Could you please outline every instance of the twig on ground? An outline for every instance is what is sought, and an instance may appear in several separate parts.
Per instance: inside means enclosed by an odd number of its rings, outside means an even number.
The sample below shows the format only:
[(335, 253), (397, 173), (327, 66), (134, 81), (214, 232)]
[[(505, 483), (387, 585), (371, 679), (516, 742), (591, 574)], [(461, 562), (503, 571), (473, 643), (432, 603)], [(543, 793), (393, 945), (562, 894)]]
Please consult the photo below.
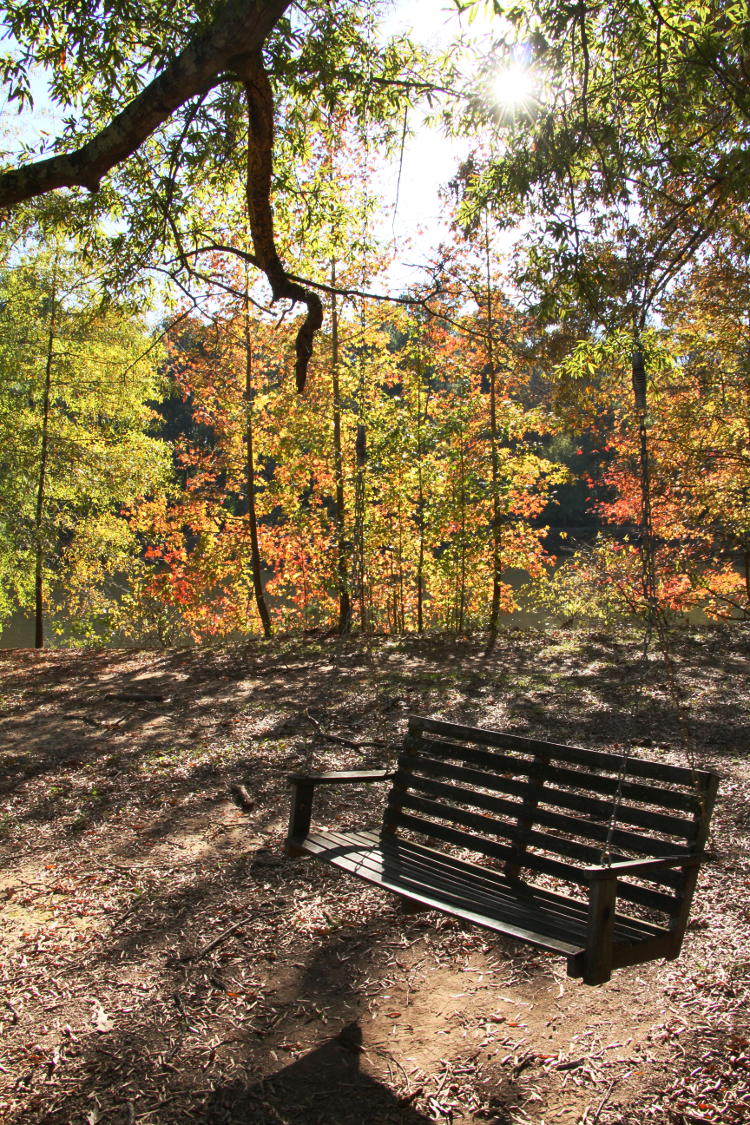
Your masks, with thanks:
[(181, 963), (192, 962), (200, 960), (235, 932), (252, 919), (256, 912), (253, 912), (244, 916), (225, 930), (214, 939), (196, 952), (191, 954), (189, 953), (181, 955), (178, 959)]
[(385, 741), (376, 739), (354, 740), (326, 732), (322, 728), (317, 720), (310, 713), (306, 708), (303, 712), (304, 717), (311, 723), (322, 737), (328, 741), (351, 748), (356, 749), (372, 746), (381, 748), (387, 745)]
[(610, 1083), (596, 1110), (590, 1120), (589, 1125), (596, 1125), (611, 1095), (615, 1085), (615, 1080), (613, 1079)]
[(255, 806), (255, 801), (245, 786), (241, 784), (233, 784), (229, 790), (233, 800), (239, 807), (246, 811), (251, 811)]
[(171, 702), (172, 696), (162, 693), (146, 693), (124, 692), (108, 692), (104, 694), (104, 699), (117, 701), (137, 703), (149, 702), (154, 703), (166, 703)]

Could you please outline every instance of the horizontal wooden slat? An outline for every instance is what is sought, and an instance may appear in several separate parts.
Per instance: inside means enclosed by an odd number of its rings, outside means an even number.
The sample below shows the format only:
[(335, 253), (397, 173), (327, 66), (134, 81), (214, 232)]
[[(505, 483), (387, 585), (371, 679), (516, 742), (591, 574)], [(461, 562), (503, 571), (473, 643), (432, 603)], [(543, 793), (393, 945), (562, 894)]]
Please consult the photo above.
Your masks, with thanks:
[(414, 810), (423, 814), (431, 819), (446, 820), (484, 835), (501, 836), (509, 841), (510, 848), (515, 851), (518, 846), (534, 843), (557, 856), (579, 859), (586, 863), (596, 864), (600, 854), (599, 849), (574, 841), (569, 841), (558, 838), (550, 838), (534, 830), (527, 830), (518, 841), (512, 838), (513, 824), (503, 823), (487, 815), (433, 800), (409, 792), (398, 796), (403, 808)]
[(377, 770), (339, 771), (328, 771), (311, 774), (301, 774), (297, 773), (288, 775), (288, 784), (310, 784), (314, 785), (323, 784), (358, 783), (375, 782), (387, 780), (393, 777), (395, 771), (386, 769)]
[[(504, 824), (491, 817), (452, 805), (441, 803), (406, 792), (394, 798), (405, 808), (421, 813), (431, 819), (446, 820), (463, 827), (492, 836), (501, 835), (509, 841), (509, 846), (518, 855), (517, 847), (533, 846), (564, 860), (573, 859), (592, 866), (601, 864), (601, 849), (577, 840), (570, 840), (531, 828), (524, 831), (516, 839), (512, 824)], [(680, 872), (667, 869), (660, 869), (643, 877), (667, 887), (681, 887), (684, 879)], [(529, 853), (523, 851), (520, 866), (527, 866)], [(576, 865), (576, 882), (584, 881), (579, 869)], [(396, 814), (392, 823), (399, 824), (400, 814)]]
[(455, 872), (447, 874), (433, 864), (421, 864), (405, 850), (406, 844), (402, 841), (398, 853), (373, 849), (361, 861), (366, 871), (375, 869), (410, 896), (424, 892), (440, 895), (440, 900), (450, 905), (460, 904), (491, 918), (520, 919), (523, 914), (525, 926), (533, 925), (538, 931), (562, 941), (584, 940), (586, 925), (585, 903), (570, 903), (577, 908), (566, 912), (554, 905), (541, 904), (514, 893), (508, 882), (502, 892), (491, 895), (472, 876)]
[[(411, 750), (419, 749), (435, 758), (455, 758), (490, 771), (497, 776), (504, 773), (528, 776), (532, 778), (569, 786), (582, 790), (613, 795), (617, 793), (619, 782), (618, 777), (601, 775), (582, 770), (577, 772), (564, 766), (542, 765), (532, 760), (519, 759), (508, 755), (433, 739), (421, 739), (418, 744), (411, 739), (408, 744)], [(661, 788), (636, 782), (624, 781), (621, 787), (621, 798), (651, 804), (659, 808), (671, 808), (696, 812), (699, 805), (697, 794)]]
[[(471, 872), (472, 894), (490, 903), (507, 900), (524, 902), (529, 909), (538, 909), (557, 920), (557, 924), (564, 930), (581, 923), (587, 912), (587, 901), (583, 898), (576, 899), (546, 891), (509, 878), (501, 873), (411, 841), (384, 837), (377, 843), (383, 854), (413, 873), (416, 878), (455, 888), (465, 884), (467, 869)], [(353, 839), (358, 839), (358, 834), (352, 834)]]
[[(475, 914), (487, 919), (503, 917), (509, 920), (524, 918), (527, 925), (536, 921), (535, 930), (567, 947), (576, 938), (580, 948), (586, 921), (580, 912), (576, 918), (568, 918), (565, 923), (542, 909), (516, 898), (510, 892), (491, 899), (477, 891), (471, 878), (464, 876), (463, 882), (446, 885), (429, 877), (435, 874), (435, 866), (420, 869), (411, 864), (407, 844), (400, 849), (400, 854), (383, 852), (375, 843), (365, 847), (356, 841), (342, 843), (336, 838), (330, 851), (323, 857), (335, 865), (344, 865), (354, 873), (398, 891), (418, 895), (430, 894), (433, 899), (438, 895), (441, 905), (465, 905)], [(332, 837), (327, 832), (320, 842), (327, 843)], [(563, 932), (563, 925), (567, 925), (567, 933)]]
[[(405, 751), (399, 758), (399, 766), (410, 773), (416, 770), (433, 777), (466, 782), (472, 785), (526, 799), (531, 795), (546, 804), (598, 817), (608, 824), (612, 808), (611, 802), (594, 797), (556, 788), (546, 783), (489, 774), (471, 768)], [(633, 806), (620, 802), (618, 809), (618, 821), (673, 836), (682, 840), (690, 840), (695, 830), (694, 821)]]
[[(524, 807), (521, 802), (491, 795), (431, 778), (425, 778), (411, 771), (402, 770), (396, 776), (396, 785), (444, 798), (449, 802), (469, 804), (512, 818), (520, 817)], [(577, 817), (538, 806), (533, 811), (533, 822), (555, 828), (584, 840), (590, 840), (604, 845), (609, 835), (609, 822), (604, 820), (592, 821), (583, 817)], [(636, 851), (640, 855), (656, 857), (675, 854), (676, 844), (672, 841), (655, 838), (615, 828), (609, 841), (613, 848)], [(508, 826), (507, 835), (517, 841), (523, 839), (523, 834), (512, 821)], [(539, 795), (542, 800), (549, 801), (550, 797), (543, 792)], [(609, 812), (609, 806), (603, 806)]]
[[(439, 872), (441, 879), (450, 882), (455, 868), (460, 872), (470, 866), (473, 881), (481, 888), (481, 892), (492, 901), (499, 897), (506, 897), (510, 894), (516, 900), (524, 901), (528, 906), (544, 910), (545, 914), (557, 917), (564, 929), (579, 922), (587, 913), (588, 904), (586, 898), (575, 899), (552, 892), (544, 888), (529, 885), (477, 864), (470, 864), (446, 853), (407, 841), (384, 837), (379, 843), (385, 855), (394, 845), (402, 859), (406, 848), (408, 848), (408, 863), (417, 866), (428, 872)], [(619, 913), (618, 924), (624, 934), (629, 934), (632, 940), (638, 940), (645, 935), (664, 932), (661, 927)], [(357, 840), (359, 834), (354, 833), (352, 837)]]
[[(439, 839), (470, 851), (503, 861), (508, 862), (579, 885), (586, 881), (578, 866), (531, 852), (520, 852), (508, 845), (484, 839), (462, 830), (406, 813), (400, 813), (397, 818), (398, 825), (428, 838)], [(618, 879), (617, 886), (618, 896), (634, 903), (669, 914), (675, 910), (679, 900), (672, 896)]]
[(467, 895), (477, 904), (481, 903), (490, 911), (497, 908), (498, 904), (522, 902), (527, 909), (540, 911), (561, 936), (569, 938), (578, 928), (582, 928), (586, 914), (586, 902), (582, 900), (568, 899), (559, 896), (557, 900), (543, 899), (524, 893), (530, 889), (525, 883), (513, 886), (507, 878), (504, 883), (493, 887), (473, 873), (482, 870), (477, 864), (472, 865), (472, 877), (469, 885), (464, 873), (405, 849), (415, 847), (411, 841), (400, 840), (397, 854), (383, 845), (383, 853), (390, 870), (398, 870), (415, 883), (428, 883), (434, 887)]
[(487, 840), (465, 831), (402, 812), (397, 815), (396, 823), (400, 826), (427, 837), (437, 839), (500, 861), (515, 861), (535, 870), (579, 885), (583, 882), (580, 871), (570, 864), (529, 853), (525, 854), (507, 844)]
[[(411, 716), (409, 720), (409, 734), (418, 736), (422, 731), (485, 745), (516, 749), (531, 755), (541, 751), (546, 755), (562, 761), (579, 763), (597, 769), (608, 769), (619, 772), (623, 756), (604, 751), (596, 751), (580, 747), (553, 743), (509, 733), (461, 725), (425, 717)], [(628, 756), (628, 769), (634, 776), (684, 785), (692, 789), (698, 783), (705, 787), (712, 776), (709, 772)]]
[(513, 910), (512, 905), (508, 906), (509, 918), (494, 917), (481, 909), (472, 909), (460, 895), (446, 894), (433, 888), (408, 885), (399, 877), (389, 876), (369, 861), (371, 853), (352, 844), (348, 847), (337, 844), (332, 848), (325, 834), (310, 834), (303, 843), (303, 849), (351, 873), (399, 894), (408, 892), (408, 896), (426, 905), (482, 926), (499, 931), (544, 949), (570, 956), (581, 951), (582, 942), (563, 938), (545, 932), (539, 923), (543, 921), (538, 914), (529, 911)]
[[(474, 878), (486, 886), (488, 895), (505, 894), (505, 889), (510, 886), (514, 895), (534, 904), (541, 903), (545, 909), (565, 915), (577, 916), (588, 906), (585, 897), (574, 899), (567, 895), (562, 895), (541, 886), (526, 883), (516, 879), (511, 879), (501, 871), (469, 862), (447, 853), (410, 840), (406, 842), (387, 833), (381, 837), (380, 844), (384, 851), (394, 848), (401, 849), (408, 847), (410, 855), (421, 857), (423, 863), (449, 873), (454, 868), (471, 867)], [(623, 916), (638, 931), (661, 932), (660, 928), (642, 920)], [(373, 833), (347, 833), (347, 838), (369, 840), (375, 839)]]

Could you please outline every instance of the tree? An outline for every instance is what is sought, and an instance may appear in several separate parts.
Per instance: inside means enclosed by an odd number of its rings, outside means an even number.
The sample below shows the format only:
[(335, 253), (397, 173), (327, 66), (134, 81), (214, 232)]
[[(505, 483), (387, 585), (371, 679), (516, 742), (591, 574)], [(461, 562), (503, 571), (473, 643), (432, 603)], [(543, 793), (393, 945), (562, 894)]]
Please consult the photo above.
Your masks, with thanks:
[(629, 317), (641, 326), (652, 304), (707, 239), (732, 224), (734, 215), (746, 206), (746, 167), (750, 126), (746, 40), (750, 21), (743, 5), (708, 4), (694, 9), (675, 0), (617, 0), (613, 3), (588, 2), (568, 9), (548, 0), (540, 4), (494, 5), (512, 21), (513, 29), (486, 59), (486, 75), (523, 55), (537, 87), (521, 112), (512, 115), (496, 104), (486, 107), (502, 129), (502, 154), (473, 169), (472, 207), (491, 200), (508, 223), (523, 215), (541, 238), (530, 255), (531, 277), (556, 281), (558, 299), (549, 284), (543, 289), (548, 302), (563, 310), (571, 292), (601, 308), (616, 291), (635, 290)]
[(558, 370), (558, 404), (568, 426), (595, 430), (600, 451), (598, 468), (592, 475), (592, 507), (605, 526), (593, 544), (582, 546), (560, 571), (541, 601), (567, 616), (582, 613), (609, 621), (620, 616), (653, 617), (653, 610), (683, 613), (698, 607), (713, 617), (748, 616), (750, 443), (746, 342), (746, 260), (728, 253), (720, 269), (716, 256), (696, 266), (667, 302), (663, 328), (645, 334), (643, 344), (651, 377), (647, 405), (652, 575), (644, 581), (642, 541), (643, 480), (639, 409), (632, 396), (628, 331), (595, 341), (582, 341)]
[[(86, 214), (115, 213), (130, 224), (129, 258), (134, 268), (176, 256), (184, 270), (202, 242), (192, 203), (206, 194), (231, 190), (244, 163), (246, 205), (253, 245), (251, 259), (266, 275), (274, 301), (285, 298), (308, 309), (296, 335), (296, 376), (299, 389), (303, 389), (314, 336), (322, 324), (322, 304), (316, 292), (291, 274), (279, 257), (271, 202), (275, 132), (273, 83), (289, 104), (286, 128), (296, 127), (298, 155), (321, 107), (366, 107), (375, 118), (394, 117), (410, 87), (409, 72), (417, 57), (408, 42), (376, 47), (366, 32), (364, 13), (344, 0), (334, 0), (291, 6), (288, 0), (198, 0), (167, 10), (156, 0), (137, 5), (83, 0), (63, 7), (6, 0), (0, 10), (19, 47), (4, 57), (1, 70), (12, 97), (23, 104), (31, 99), (30, 74), (42, 67), (49, 76), (49, 92), (54, 104), (69, 116), (56, 154), (0, 173), (0, 207), (12, 207), (55, 189), (81, 187), (93, 194), (88, 204), (72, 206), (67, 219), (93, 230)], [(123, 237), (117, 237), (118, 262), (123, 262)]]
[(143, 326), (124, 310), (100, 304), (72, 253), (60, 246), (28, 255), (0, 273), (0, 449), (0, 488), (3, 496), (2, 599), (0, 611), (34, 608), (36, 647), (43, 647), (45, 613), (52, 589), (60, 584), (76, 607), (82, 632), (109, 609), (108, 586), (120, 572), (126, 572), (138, 549), (119, 512), (122, 505), (163, 486), (167, 467), (165, 446), (147, 433), (153, 415), (146, 402), (158, 393), (153, 354), (144, 359), (149, 343)]
[[(617, 366), (629, 361), (637, 405), (627, 428), (617, 432), (613, 448), (617, 461), (606, 480), (614, 487), (623, 517), (627, 494), (633, 504), (626, 521), (640, 526), (641, 603), (657, 608), (654, 550), (666, 560), (653, 499), (659, 502), (663, 536), (679, 526), (670, 518), (665, 475), (653, 482), (661, 494), (651, 497), (647, 445), (653, 445), (657, 471), (660, 418), (647, 410), (650, 383), (666, 419), (677, 396), (664, 394), (664, 371), (648, 368), (647, 327), (656, 325), (674, 290), (701, 256), (705, 262), (730, 235), (747, 249), (746, 171), (750, 137), (747, 40), (750, 24), (746, 6), (714, 4), (690, 7), (673, 0), (617, 0), (613, 3), (588, 2), (568, 7), (548, 1), (494, 6), (507, 20), (486, 59), (478, 96), (467, 119), (473, 129), (481, 119), (502, 139), (490, 157), (475, 156), (464, 169), (464, 220), (474, 222), (488, 205), (507, 226), (523, 221), (527, 241), (515, 278), (543, 322), (562, 327), (569, 340), (589, 335), (589, 351), (618, 342)], [(514, 113), (491, 94), (493, 74), (523, 61), (535, 91)], [(637, 434), (637, 464), (620, 454)]]
[(663, 432), (665, 455), (674, 473), (675, 505), (696, 561), (690, 570), (706, 611), (715, 616), (750, 616), (750, 354), (748, 347), (750, 260), (742, 243), (730, 238), (705, 262), (697, 264), (668, 303), (665, 314), (679, 364), (680, 377)]

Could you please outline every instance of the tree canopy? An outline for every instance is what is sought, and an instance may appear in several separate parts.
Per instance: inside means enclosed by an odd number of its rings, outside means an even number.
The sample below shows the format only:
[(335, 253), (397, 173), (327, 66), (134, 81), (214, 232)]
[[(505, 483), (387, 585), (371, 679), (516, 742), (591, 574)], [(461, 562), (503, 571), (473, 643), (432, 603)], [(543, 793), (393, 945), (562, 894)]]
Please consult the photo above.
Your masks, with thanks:
[(84, 188), (94, 197), (77, 208), (119, 219), (132, 239), (117, 239), (117, 258), (121, 265), (124, 244), (140, 268), (176, 254), (187, 260), (180, 229), (210, 192), (214, 209), (223, 192), (218, 227), (237, 220), (226, 192), (244, 176), (252, 261), (266, 274), (274, 301), (283, 298), (306, 305), (307, 313), (296, 337), (298, 387), (303, 389), (314, 335), (322, 323), (322, 305), (317, 293), (290, 276), (278, 253), (272, 203), (275, 134), (274, 101), (284, 101), (286, 144), (302, 157), (322, 112), (364, 112), (381, 121), (393, 116), (410, 87), (417, 52), (406, 40), (378, 46), (368, 28), (377, 15), (377, 5), (356, 6), (341, 0), (292, 5), (286, 0), (232, 0), (165, 5), (82, 0), (57, 6), (11, 2), (0, 5), (0, 13), (16, 43), (0, 65), (11, 99), (25, 105), (33, 101), (33, 78), (43, 68), (53, 106), (66, 115), (53, 154), (0, 172), (0, 207), (12, 207), (59, 188)]
[[(12, 104), (27, 112), (44, 85), (54, 133), (35, 148), (8, 135), (0, 188), (3, 225), (3, 429), (10, 437), (5, 484), (34, 477), (18, 524), (2, 529), (7, 606), (23, 549), (32, 556), (37, 607), (58, 580), (74, 602), (75, 575), (100, 575), (91, 587), (101, 590), (115, 573), (73, 533), (93, 513), (127, 583), (124, 624), (166, 637), (293, 626), (380, 629), (488, 627), (491, 643), (501, 618), (522, 603), (518, 572), (529, 576), (533, 603), (613, 618), (654, 607), (738, 617), (750, 612), (747, 296), (750, 244), (746, 187), (750, 18), (742, 4), (685, 7), (672, 0), (455, 2), (454, 14), (484, 18), (483, 31), (430, 52), (404, 34), (387, 33), (387, 4), (334, 0), (144, 3), (78, 0), (55, 6), (0, 0), (7, 45), (0, 66)], [(418, 285), (398, 279), (385, 303), (371, 293), (394, 259), (381, 192), (382, 154), (396, 156), (395, 212), (411, 128), (427, 112), (469, 152), (443, 194), (444, 238)], [(118, 327), (117, 363), (98, 345), (76, 375), (105, 396), (115, 383), (134, 459), (154, 459), (115, 480), (102, 443), (107, 413), (81, 390), (62, 394), (63, 344), (85, 310), (100, 343)], [(90, 489), (75, 493), (57, 440), (80, 418), (75, 443), (92, 445)], [(13, 433), (13, 364), (27, 371), (28, 401)], [(51, 246), (56, 246), (65, 285), (45, 300)], [(313, 370), (316, 384), (299, 400), (285, 378), (291, 355), (297, 392)], [(36, 368), (12, 333), (17, 323), (36, 344)], [(81, 304), (76, 272), (94, 280)], [(20, 283), (35, 262), (35, 296)], [(151, 327), (132, 315), (136, 295)]]
[(521, 114), (503, 122), (501, 151), (467, 169), (466, 214), (489, 202), (508, 225), (523, 220), (531, 225), (539, 241), (524, 264), (524, 279), (544, 300), (552, 315), (569, 313), (574, 302), (585, 301), (600, 324), (617, 320), (642, 329), (658, 298), (707, 241), (720, 232), (746, 228), (747, 182), (750, 153), (750, 18), (745, 4), (684, 5), (678, 0), (620, 0), (567, 5), (551, 0), (539, 4), (496, 2), (495, 11), (509, 22), (508, 41), (524, 44), (537, 77), (536, 96)]

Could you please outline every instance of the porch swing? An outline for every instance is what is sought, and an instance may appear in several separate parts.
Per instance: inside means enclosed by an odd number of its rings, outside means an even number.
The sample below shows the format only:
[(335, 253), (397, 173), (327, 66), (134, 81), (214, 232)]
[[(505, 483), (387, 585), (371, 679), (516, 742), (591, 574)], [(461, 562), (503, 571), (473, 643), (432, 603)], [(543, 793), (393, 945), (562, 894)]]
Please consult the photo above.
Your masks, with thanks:
[[(614, 969), (680, 954), (719, 779), (715, 773), (639, 758), (554, 743), (412, 715), (395, 769), (291, 775), (293, 794), (286, 853), (312, 856), (397, 894), (407, 909), (435, 909), (521, 942), (566, 957), (568, 975), (593, 986), (608, 981)], [(378, 830), (311, 830), (313, 799), (319, 785), (390, 782), (382, 823)], [(646, 432), (646, 378), (641, 352), (633, 355), (633, 383), (639, 423), (643, 501), (640, 545), (649, 631), (656, 608)]]

